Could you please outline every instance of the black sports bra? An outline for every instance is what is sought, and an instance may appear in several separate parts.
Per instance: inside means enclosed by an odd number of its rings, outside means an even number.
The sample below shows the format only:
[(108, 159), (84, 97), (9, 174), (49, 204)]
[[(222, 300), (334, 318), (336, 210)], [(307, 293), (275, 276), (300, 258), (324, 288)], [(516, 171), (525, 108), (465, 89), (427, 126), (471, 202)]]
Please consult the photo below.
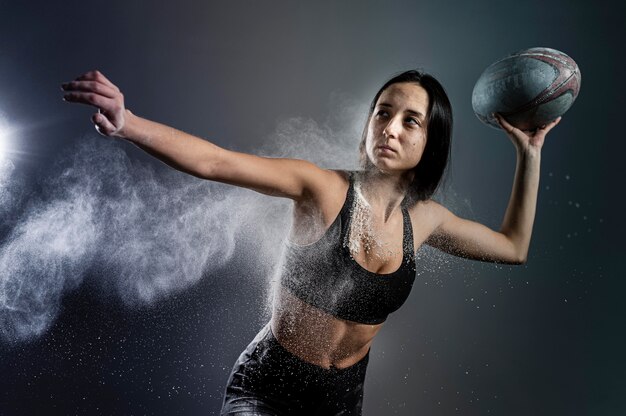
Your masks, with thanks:
[(403, 220), (403, 259), (399, 268), (390, 274), (378, 274), (367, 270), (357, 263), (351, 255), (348, 246), (348, 238), (355, 195), (353, 174), (351, 174), (346, 199), (339, 214), (326, 232), (317, 242), (305, 246), (287, 242), (280, 284), (301, 300), (338, 318), (365, 324), (378, 324), (385, 321), (389, 313), (396, 311), (407, 299), (415, 278), (415, 257), (411, 222), (406, 208), (402, 208)]

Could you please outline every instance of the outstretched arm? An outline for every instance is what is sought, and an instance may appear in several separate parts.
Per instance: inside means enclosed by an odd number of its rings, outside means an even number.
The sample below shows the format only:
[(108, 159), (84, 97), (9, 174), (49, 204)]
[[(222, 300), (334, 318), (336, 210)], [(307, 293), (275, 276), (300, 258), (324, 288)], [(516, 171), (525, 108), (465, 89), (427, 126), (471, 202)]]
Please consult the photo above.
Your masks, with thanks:
[(212, 180), (252, 189), (265, 194), (300, 200), (321, 189), (332, 174), (311, 163), (302, 160), (267, 158), (231, 151), (168, 126), (147, 120), (133, 114), (125, 108), (123, 95), (119, 88), (98, 71), (91, 71), (68, 83), (62, 84), (65, 101), (91, 105), (99, 110), (91, 118), (97, 129), (103, 135), (126, 139), (176, 169), (204, 179)]
[(428, 244), (455, 255), (479, 260), (515, 264), (520, 264), (526, 261), (534, 222), (539, 184), (541, 151), (547, 133), (560, 122), (560, 117), (547, 125), (532, 132), (519, 130), (511, 125), (501, 116), (497, 115), (498, 121), (517, 149), (517, 163), (513, 186), (509, 202), (500, 231), (494, 231), (481, 224), (457, 217), (441, 205), (434, 204), (435, 217), (438, 225), (427, 241)]

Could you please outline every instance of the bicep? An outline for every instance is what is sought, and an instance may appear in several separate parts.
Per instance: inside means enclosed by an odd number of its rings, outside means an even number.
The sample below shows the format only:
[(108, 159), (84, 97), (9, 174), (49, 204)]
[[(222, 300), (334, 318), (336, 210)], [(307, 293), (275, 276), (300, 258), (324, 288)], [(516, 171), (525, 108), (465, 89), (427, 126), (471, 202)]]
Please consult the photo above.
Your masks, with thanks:
[(514, 244), (506, 235), (477, 222), (458, 217), (447, 209), (439, 205), (437, 211), (438, 225), (426, 241), (427, 244), (450, 254), (469, 259), (491, 262), (514, 264), (520, 264), (525, 261), (517, 252)]
[(329, 172), (308, 161), (294, 159), (262, 157), (219, 148), (216, 157), (202, 169), (202, 178), (251, 189), (267, 195), (284, 197), (296, 200), (303, 198), (309, 192), (321, 186), (328, 176)]

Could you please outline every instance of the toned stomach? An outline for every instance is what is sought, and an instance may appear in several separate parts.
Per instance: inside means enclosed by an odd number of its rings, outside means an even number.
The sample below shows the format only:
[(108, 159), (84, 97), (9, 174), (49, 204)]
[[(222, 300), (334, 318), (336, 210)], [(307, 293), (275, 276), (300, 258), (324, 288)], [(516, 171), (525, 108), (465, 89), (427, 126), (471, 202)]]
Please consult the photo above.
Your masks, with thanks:
[(275, 293), (273, 312), (271, 322), (271, 330), (278, 341), (286, 350), (305, 361), (326, 368), (345, 368), (357, 363), (367, 354), (374, 337), (383, 324), (371, 325), (358, 323), (339, 319), (304, 302), (280, 286)]

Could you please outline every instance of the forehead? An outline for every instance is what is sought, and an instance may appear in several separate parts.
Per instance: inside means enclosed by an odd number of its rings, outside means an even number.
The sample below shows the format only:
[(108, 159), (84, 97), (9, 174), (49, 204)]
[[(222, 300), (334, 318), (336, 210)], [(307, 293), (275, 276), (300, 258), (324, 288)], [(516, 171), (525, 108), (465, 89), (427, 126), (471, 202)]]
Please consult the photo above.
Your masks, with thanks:
[(426, 115), (428, 109), (429, 99), (428, 94), (424, 88), (420, 85), (415, 83), (398, 83), (393, 84), (383, 91), (378, 100), (377, 105), (383, 103), (390, 104), (395, 107), (400, 107), (403, 109), (410, 109), (423, 114)]

